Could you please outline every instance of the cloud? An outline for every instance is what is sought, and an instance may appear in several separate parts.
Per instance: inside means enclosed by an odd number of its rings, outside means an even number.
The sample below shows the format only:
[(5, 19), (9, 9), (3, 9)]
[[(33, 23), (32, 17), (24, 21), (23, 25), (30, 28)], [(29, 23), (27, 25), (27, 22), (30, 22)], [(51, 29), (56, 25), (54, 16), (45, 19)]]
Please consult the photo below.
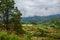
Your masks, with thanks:
[(23, 15), (21, 16), (25, 17), (37, 15), (38, 16), (45, 16), (55, 14), (60, 14), (60, 0), (18, 0), (20, 1), (15, 0), (15, 4), (16, 2), (15, 6), (17, 6), (20, 11), (21, 11)]

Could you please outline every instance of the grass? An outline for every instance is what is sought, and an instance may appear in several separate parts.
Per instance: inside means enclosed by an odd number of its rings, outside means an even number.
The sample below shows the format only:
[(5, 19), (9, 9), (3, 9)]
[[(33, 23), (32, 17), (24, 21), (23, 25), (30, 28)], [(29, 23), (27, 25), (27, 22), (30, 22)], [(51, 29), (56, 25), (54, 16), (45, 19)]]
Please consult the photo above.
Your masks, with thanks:
[(40, 24), (36, 25), (34, 25), (30, 27), (31, 26), (25, 26), (24, 25), (23, 30), (27, 33), (25, 34), (22, 36), (21, 36), (14, 34), (9, 34), (5, 31), (0, 31), (0, 40), (60, 40), (60, 30), (58, 30), (55, 28), (48, 26)]
[(16, 34), (8, 34), (7, 32), (3, 31), (1, 31), (0, 34), (0, 40), (20, 40), (19, 36), (15, 35)]

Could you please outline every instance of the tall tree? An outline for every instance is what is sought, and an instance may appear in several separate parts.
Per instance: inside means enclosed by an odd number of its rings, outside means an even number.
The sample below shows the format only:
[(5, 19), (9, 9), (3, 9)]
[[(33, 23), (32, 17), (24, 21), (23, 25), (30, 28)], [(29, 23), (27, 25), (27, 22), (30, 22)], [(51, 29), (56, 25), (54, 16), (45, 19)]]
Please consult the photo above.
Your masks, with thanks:
[(9, 28), (9, 24), (13, 23), (14, 24), (14, 28), (17, 28), (17, 30), (19, 25), (21, 30), (22, 29), (20, 23), (21, 16), (21, 12), (16, 8), (18, 7), (14, 7), (14, 3), (15, 5), (14, 0), (0, 0), (0, 14), (2, 14), (3, 18), (2, 16), (3, 22), (3, 23), (7, 31), (9, 31), (10, 27)]

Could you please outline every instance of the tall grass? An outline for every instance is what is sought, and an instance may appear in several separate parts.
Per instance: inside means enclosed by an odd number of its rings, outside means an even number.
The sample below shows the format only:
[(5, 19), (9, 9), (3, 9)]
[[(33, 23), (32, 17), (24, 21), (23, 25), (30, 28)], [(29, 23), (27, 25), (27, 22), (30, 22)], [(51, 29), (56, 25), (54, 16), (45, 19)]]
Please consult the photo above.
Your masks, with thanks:
[(0, 34), (0, 40), (20, 40), (20, 39), (17, 35), (13, 34), (8, 34), (7, 32), (3, 31), (1, 31)]

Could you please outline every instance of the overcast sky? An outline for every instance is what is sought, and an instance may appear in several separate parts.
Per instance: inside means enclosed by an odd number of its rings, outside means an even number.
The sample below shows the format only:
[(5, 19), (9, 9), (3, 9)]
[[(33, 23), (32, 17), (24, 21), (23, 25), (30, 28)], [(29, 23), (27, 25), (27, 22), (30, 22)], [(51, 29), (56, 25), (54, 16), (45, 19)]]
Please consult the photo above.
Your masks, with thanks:
[(39, 16), (46, 16), (56, 14), (60, 14), (60, 0), (15, 0), (16, 5), (21, 12), (23, 17), (27, 17), (36, 15)]

